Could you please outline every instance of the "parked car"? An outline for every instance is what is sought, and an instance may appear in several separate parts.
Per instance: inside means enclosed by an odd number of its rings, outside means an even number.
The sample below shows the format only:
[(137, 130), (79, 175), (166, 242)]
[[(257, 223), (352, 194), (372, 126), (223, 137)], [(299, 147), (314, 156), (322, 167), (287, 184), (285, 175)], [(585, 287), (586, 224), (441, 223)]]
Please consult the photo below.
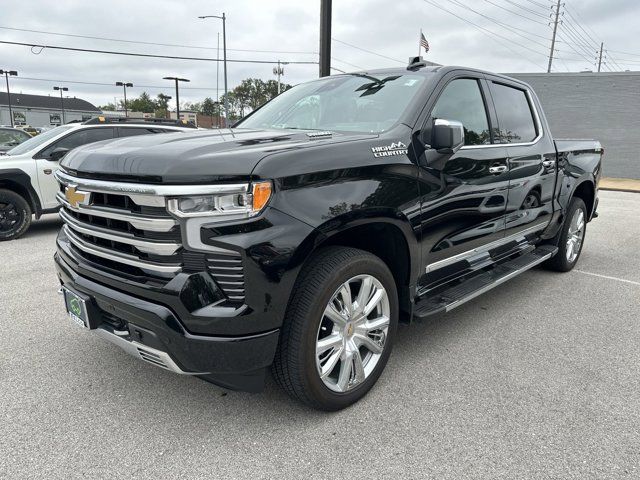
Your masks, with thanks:
[(14, 128), (10, 128), (0, 127), (0, 155), (31, 138), (29, 134), (19, 129)]
[(183, 132), (195, 128), (183, 122), (157, 120), (123, 119), (111, 119), (104, 117), (99, 117), (83, 123), (74, 123), (60, 126), (29, 139), (5, 152), (5, 156), (0, 157), (0, 241), (15, 239), (28, 230), (33, 214), (37, 219), (43, 214), (57, 211), (59, 206), (56, 196), (59, 187), (53, 175), (58, 166), (59, 160), (73, 148), (90, 143), (118, 138), (156, 133)]
[(60, 183), (61, 215), (65, 223), (57, 239), (56, 267), (70, 318), (150, 364), (181, 374), (197, 376), (226, 388), (259, 391), (270, 366), (278, 384), (293, 397), (319, 410), (337, 410), (358, 401), (376, 383), (388, 360), (398, 324), (447, 312), (537, 265), (563, 272), (573, 269), (581, 254), (588, 222), (596, 216), (603, 149), (596, 140), (554, 140), (537, 96), (527, 84), (498, 74), (459, 67), (428, 67), (419, 58), (406, 67), (332, 76), (295, 86), (252, 113), (233, 129), (125, 139), (110, 145), (87, 145), (68, 154), (56, 175)]
[(15, 127), (25, 132), (31, 136), (31, 137), (36, 136), (41, 132), (38, 129), (33, 127), (29, 125), (22, 125)]

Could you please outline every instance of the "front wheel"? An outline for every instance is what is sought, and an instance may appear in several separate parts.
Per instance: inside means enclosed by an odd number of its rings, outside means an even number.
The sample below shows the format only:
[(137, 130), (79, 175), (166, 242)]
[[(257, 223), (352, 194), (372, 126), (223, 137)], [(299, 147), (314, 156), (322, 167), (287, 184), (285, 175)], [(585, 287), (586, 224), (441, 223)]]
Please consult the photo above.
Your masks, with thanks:
[(558, 253), (552, 258), (545, 263), (546, 267), (556, 271), (565, 272), (569, 271), (574, 268), (580, 256), (584, 242), (586, 232), (587, 216), (587, 210), (584, 202), (581, 198), (575, 197), (571, 200), (565, 221), (557, 237)]
[(22, 196), (10, 190), (0, 189), (0, 241), (10, 240), (15, 239), (25, 233), (31, 224), (32, 212), (30, 205)]
[(376, 382), (388, 360), (398, 321), (398, 305), (396, 285), (393, 276), (384, 262), (368, 252), (346, 247), (330, 247), (315, 255), (301, 273), (287, 311), (273, 368), (275, 379), (288, 394), (315, 408), (331, 411), (345, 408), (362, 398)]

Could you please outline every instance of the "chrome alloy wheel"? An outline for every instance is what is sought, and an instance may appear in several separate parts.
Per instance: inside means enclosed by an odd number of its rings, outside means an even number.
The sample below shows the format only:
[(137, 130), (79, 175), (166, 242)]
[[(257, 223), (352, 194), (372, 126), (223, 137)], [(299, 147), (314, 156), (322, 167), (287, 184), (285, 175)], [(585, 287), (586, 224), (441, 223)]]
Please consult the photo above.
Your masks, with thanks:
[(318, 374), (325, 385), (334, 392), (347, 392), (363, 382), (372, 373), (381, 357), (385, 347), (390, 323), (390, 306), (387, 292), (381, 283), (374, 276), (366, 275), (357, 275), (341, 285), (332, 296), (324, 311), (318, 331), (316, 345), (316, 363)]
[(566, 245), (566, 258), (569, 263), (573, 263), (579, 255), (584, 236), (585, 230), (584, 211), (579, 207), (574, 213), (569, 226)]

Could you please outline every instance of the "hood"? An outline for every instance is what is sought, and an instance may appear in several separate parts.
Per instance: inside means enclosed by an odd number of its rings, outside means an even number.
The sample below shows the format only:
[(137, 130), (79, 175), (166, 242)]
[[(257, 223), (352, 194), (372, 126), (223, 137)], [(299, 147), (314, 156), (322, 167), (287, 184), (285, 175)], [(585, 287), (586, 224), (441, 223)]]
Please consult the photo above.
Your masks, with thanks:
[(289, 130), (225, 129), (217, 130), (154, 134), (98, 142), (74, 149), (62, 160), (61, 165), (65, 170), (82, 177), (153, 183), (208, 183), (248, 179), (255, 166), (267, 156), (281, 152), (375, 137), (375, 135), (333, 133), (329, 136), (318, 136), (318, 132)]

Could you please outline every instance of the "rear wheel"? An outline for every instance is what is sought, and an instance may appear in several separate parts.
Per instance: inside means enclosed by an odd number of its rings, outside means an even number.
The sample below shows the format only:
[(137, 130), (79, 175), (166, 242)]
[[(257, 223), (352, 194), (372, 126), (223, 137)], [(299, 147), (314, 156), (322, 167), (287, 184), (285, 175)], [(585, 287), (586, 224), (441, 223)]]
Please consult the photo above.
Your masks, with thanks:
[(384, 262), (370, 253), (351, 248), (331, 247), (314, 256), (301, 274), (286, 314), (273, 368), (274, 377), (283, 389), (293, 397), (315, 408), (326, 410), (340, 410), (361, 399), (376, 382), (387, 362), (397, 325), (398, 303), (394, 278)]
[(559, 250), (555, 256), (545, 263), (545, 266), (555, 271), (566, 272), (574, 268), (580, 256), (584, 242), (586, 232), (587, 216), (587, 210), (584, 202), (581, 198), (575, 197), (571, 200), (565, 221), (556, 239)]
[(20, 195), (10, 190), (0, 189), (0, 241), (11, 240), (17, 238), (26, 232), (30, 225), (32, 216), (32, 211), (28, 202)]

